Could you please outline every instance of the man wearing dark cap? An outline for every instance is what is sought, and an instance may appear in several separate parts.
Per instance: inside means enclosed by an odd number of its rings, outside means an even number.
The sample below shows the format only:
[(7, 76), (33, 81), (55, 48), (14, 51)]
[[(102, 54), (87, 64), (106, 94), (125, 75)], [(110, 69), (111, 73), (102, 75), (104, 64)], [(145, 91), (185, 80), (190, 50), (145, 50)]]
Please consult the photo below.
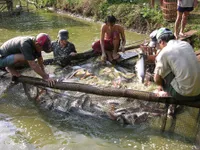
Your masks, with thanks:
[[(25, 37), (21, 36), (13, 38), (5, 42), (0, 48), (0, 67), (3, 68), (5, 67), (7, 71), (11, 73), (14, 76), (20, 77), (20, 73), (14, 69), (14, 65), (17, 63), (23, 63), (28, 62), (29, 66), (38, 74), (45, 80), (49, 82), (50, 84), (54, 82), (45, 71), (44, 69), (43, 60), (41, 53), (42, 50), (46, 52), (46, 53), (51, 52), (51, 41), (48, 35), (49, 34), (41, 33), (35, 37), (27, 36)], [(35, 59), (39, 60), (37, 61), (38, 63), (35, 62)]]
[(168, 96), (169, 95), (171, 96), (177, 100), (184, 100), (193, 101), (200, 100), (200, 63), (199, 63), (192, 47), (190, 44), (184, 41), (176, 40), (174, 34), (169, 29), (165, 28), (161, 28), (156, 32), (157, 48), (161, 50), (160, 51), (158, 55), (156, 57), (156, 66), (154, 72), (154, 80), (157, 85), (161, 86), (166, 93), (162, 92), (163, 97), (164, 96)]
[(69, 37), (69, 34), (67, 30), (61, 29), (58, 33), (58, 40), (53, 42), (52, 43), (52, 48), (54, 56), (54, 57), (56, 60), (57, 61), (62, 62), (66, 57), (70, 55), (73, 56), (77, 53), (75, 48), (74, 44), (68, 41)]

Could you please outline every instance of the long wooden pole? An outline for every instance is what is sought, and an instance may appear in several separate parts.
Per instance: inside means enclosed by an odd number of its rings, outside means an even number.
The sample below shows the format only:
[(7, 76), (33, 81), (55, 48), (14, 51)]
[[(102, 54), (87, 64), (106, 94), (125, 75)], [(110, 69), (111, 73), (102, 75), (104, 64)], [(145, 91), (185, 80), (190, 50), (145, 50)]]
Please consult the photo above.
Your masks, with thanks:
[[(62, 58), (59, 59), (62, 61), (57, 61), (57, 59), (55, 58), (48, 59), (44, 60), (44, 64), (46, 65), (53, 64), (57, 64), (57, 63), (64, 67), (65, 66), (69, 64), (71, 60), (82, 61), (82, 60), (86, 60), (92, 57), (94, 57), (100, 55), (96, 53), (92, 50), (88, 50), (88, 51), (81, 53), (77, 53), (77, 54), (73, 56), (69, 55), (70, 56), (65, 56)], [(125, 47), (125, 51), (131, 50), (137, 48), (141, 47), (140, 46), (140, 44), (136, 45), (130, 45)]]
[(152, 93), (153, 92), (139, 91), (130, 89), (126, 89), (108, 88), (103, 88), (90, 85), (77, 83), (65, 82), (58, 82), (52, 87), (49, 86), (47, 82), (39, 78), (23, 76), (21, 76), (15, 80), (18, 82), (20, 82), (29, 84), (37, 86), (47, 87), (56, 89), (72, 91), (76, 91), (93, 94), (105, 96), (124, 97), (126, 97), (141, 100), (153, 102), (159, 102), (163, 103), (172, 104), (183, 105), (193, 107), (200, 108), (200, 101), (190, 102), (182, 100), (183, 101), (178, 101), (174, 99), (171, 97), (157, 97), (156, 94)]

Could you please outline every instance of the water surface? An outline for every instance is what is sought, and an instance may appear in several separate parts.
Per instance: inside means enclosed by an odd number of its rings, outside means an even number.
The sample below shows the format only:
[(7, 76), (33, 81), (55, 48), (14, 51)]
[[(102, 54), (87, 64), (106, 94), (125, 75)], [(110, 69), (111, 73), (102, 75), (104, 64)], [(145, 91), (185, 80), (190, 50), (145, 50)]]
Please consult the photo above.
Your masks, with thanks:
[[(156, 119), (147, 124), (131, 126), (123, 126), (111, 120), (97, 119), (88, 117), (84, 118), (73, 114), (64, 116), (57, 113), (40, 109), (38, 106), (28, 100), (23, 91), (22, 86), (19, 85), (11, 89), (1, 96), (0, 103), (0, 128), (1, 132), (0, 137), (0, 149), (18, 150), (23, 149), (28, 150), (32, 149), (65, 150), (89, 150), (117, 150), (121, 149), (132, 150), (134, 149), (139, 150), (163, 150), (167, 149), (186, 150), (190, 150), (193, 148), (196, 130), (197, 109), (190, 108), (186, 108), (184, 113), (179, 114), (176, 127), (174, 133), (167, 132), (163, 133), (160, 132), (161, 124), (162, 123), (160, 119)], [(30, 35), (34, 36), (41, 32), (44, 32), (49, 34), (53, 40), (57, 40), (57, 34), (60, 29), (66, 29), (69, 31), (70, 41), (74, 43), (78, 52), (82, 52), (91, 48), (91, 43), (98, 39), (99, 39), (100, 28), (100, 24), (73, 18), (66, 15), (60, 15), (52, 13), (42, 12), (33, 12), (29, 13), (25, 13), (19, 16), (8, 18), (1, 18), (0, 23), (0, 29), (1, 33), (0, 40), (0, 44), (13, 37), (23, 35)], [(127, 44), (130, 44), (145, 38), (146, 36), (127, 31), (126, 30)], [(5, 79), (1, 78), (1, 90), (3, 90), (5, 83)]]

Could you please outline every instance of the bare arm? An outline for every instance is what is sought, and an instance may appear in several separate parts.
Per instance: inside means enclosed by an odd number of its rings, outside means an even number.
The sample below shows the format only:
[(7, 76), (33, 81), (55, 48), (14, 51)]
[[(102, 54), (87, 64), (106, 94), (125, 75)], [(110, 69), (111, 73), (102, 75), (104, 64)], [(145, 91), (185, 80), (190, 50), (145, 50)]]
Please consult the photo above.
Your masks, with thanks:
[(125, 28), (121, 27), (121, 31), (122, 45), (122, 51), (124, 51), (124, 47), (126, 43), (126, 39), (124, 29)]
[(38, 59), (38, 63), (42, 70), (45, 72), (44, 67), (43, 61), (43, 57), (39, 57)]
[(157, 74), (154, 75), (154, 80), (157, 85), (162, 86), (163, 80), (161, 76)]
[(100, 42), (102, 53), (103, 54), (105, 54), (104, 43), (105, 29), (105, 25), (102, 25), (100, 36)]
[(197, 7), (198, 3), (198, 0), (194, 0), (194, 7)]
[(126, 43), (126, 39), (124, 29), (125, 28), (121, 27), (121, 33), (122, 43), (124, 47)]
[(45, 73), (42, 69), (39, 64), (38, 64), (34, 61), (28, 61), (29, 66), (38, 74), (44, 79), (45, 79), (45, 80), (49, 78), (49, 75)]

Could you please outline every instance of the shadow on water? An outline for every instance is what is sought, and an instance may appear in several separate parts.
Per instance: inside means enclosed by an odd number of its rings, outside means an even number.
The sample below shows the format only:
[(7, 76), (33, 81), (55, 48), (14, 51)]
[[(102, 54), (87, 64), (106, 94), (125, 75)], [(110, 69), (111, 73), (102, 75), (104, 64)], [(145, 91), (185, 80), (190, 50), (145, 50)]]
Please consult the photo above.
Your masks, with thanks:
[(28, 12), (24, 12), (19, 16), (15, 16), (7, 18), (8, 17), (0, 18), (0, 28), (5, 29), (12, 30), (16, 30), (24, 32), (25, 31), (32, 31), (46, 29), (59, 28), (72, 27), (81, 27), (86, 26), (88, 25), (83, 22), (79, 21), (72, 18), (67, 17), (63, 15), (64, 16), (60, 16), (56, 14), (50, 13), (42, 13), (42, 15), (40, 15), (40, 12), (36, 13)]

